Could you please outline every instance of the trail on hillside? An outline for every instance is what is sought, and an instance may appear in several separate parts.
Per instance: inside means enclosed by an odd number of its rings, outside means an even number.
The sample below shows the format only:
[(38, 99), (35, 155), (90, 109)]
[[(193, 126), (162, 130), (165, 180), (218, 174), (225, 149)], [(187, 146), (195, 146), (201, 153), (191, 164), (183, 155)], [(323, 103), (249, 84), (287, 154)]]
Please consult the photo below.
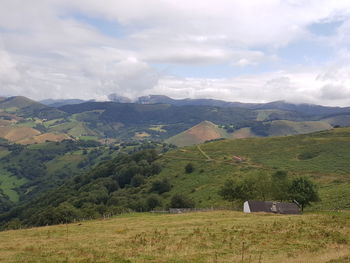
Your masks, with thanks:
[(204, 157), (209, 161), (210, 161), (214, 160), (208, 156), (200, 147), (198, 144), (197, 147), (198, 149)]

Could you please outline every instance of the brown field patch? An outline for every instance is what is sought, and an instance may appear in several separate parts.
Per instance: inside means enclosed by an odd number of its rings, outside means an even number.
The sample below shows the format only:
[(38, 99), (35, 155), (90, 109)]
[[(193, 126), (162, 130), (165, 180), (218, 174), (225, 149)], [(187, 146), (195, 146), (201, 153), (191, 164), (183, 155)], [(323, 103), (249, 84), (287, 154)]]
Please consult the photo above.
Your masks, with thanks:
[(32, 138), (33, 137), (41, 134), (38, 130), (28, 127), (10, 127), (6, 126), (8, 127), (0, 127), (0, 137), (1, 137), (13, 142), (17, 142), (28, 138)]
[(43, 143), (47, 141), (55, 141), (53, 142), (61, 141), (67, 139), (71, 139), (71, 137), (65, 134), (46, 133), (45, 133), (33, 137), (18, 141), (18, 143), (24, 144)]
[(168, 139), (168, 142), (176, 145), (182, 147), (180, 146), (185, 146), (197, 144), (202, 143), (206, 141), (217, 139), (223, 137), (225, 137), (224, 131), (218, 127), (218, 126), (213, 123), (209, 121), (203, 121), (195, 126), (179, 134)]

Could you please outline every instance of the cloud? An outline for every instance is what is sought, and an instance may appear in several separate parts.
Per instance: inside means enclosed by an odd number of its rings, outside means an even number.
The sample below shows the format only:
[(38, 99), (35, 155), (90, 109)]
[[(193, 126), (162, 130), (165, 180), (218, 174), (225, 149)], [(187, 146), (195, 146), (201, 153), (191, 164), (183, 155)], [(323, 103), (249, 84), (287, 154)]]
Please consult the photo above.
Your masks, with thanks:
[(330, 82), (317, 79), (318, 70), (305, 72), (305, 70), (300, 71), (288, 72), (279, 71), (269, 73), (244, 76), (227, 79), (201, 79), (185, 78), (181, 79), (177, 78), (162, 78), (157, 86), (147, 92), (150, 94), (167, 94), (175, 98), (211, 98), (231, 101), (250, 102), (265, 102), (281, 100), (296, 103), (302, 103), (323, 104), (333, 106), (348, 106), (350, 103), (350, 89), (345, 86), (337, 86), (326, 84)]
[[(350, 60), (348, 54), (350, 15), (350, 3), (346, 1), (313, 0), (308, 2), (296, 0), (239, 1), (225, 0), (197, 0), (192, 1), (178, 0), (132, 0), (128, 1), (114, 0), (38, 0), (34, 1), (3, 0), (0, 12), (0, 94), (26, 95), (36, 99), (51, 98), (91, 98), (104, 99), (110, 92), (133, 97), (150, 93), (157, 93), (178, 97), (209, 97), (239, 101), (268, 101), (280, 99), (314, 103), (345, 104), (350, 102), (346, 96), (332, 95), (332, 90), (337, 89), (347, 95), (350, 76), (347, 65)], [(276, 50), (305, 39), (312, 39), (337, 50), (337, 56), (334, 60), (321, 65), (300, 68), (298, 63), (285, 62), (276, 55)], [(171, 70), (165, 75), (157, 70), (155, 64), (195, 67), (217, 65), (224, 65), (228, 68), (225, 78), (210, 79), (204, 75), (196, 79), (189, 76), (172, 76)], [(331, 34), (319, 36), (310, 29), (310, 25), (321, 24), (319, 29), (322, 34), (322, 24), (335, 24)], [(98, 20), (105, 20), (124, 32), (120, 35), (106, 34)]]
[(327, 84), (321, 88), (321, 93), (320, 97), (327, 100), (350, 100), (350, 89), (345, 87), (346, 86), (338, 85)]

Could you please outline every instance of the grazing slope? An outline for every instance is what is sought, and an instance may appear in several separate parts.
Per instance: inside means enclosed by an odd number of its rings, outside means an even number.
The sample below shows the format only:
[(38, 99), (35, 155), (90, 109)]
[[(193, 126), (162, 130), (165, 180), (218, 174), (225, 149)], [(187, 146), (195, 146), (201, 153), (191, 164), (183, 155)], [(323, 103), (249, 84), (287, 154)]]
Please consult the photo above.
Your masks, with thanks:
[(12, 142), (19, 142), (23, 140), (31, 139), (36, 136), (41, 134), (38, 130), (28, 127), (11, 127), (9, 126), (5, 127), (1, 127), (0, 125), (0, 137), (3, 138), (4, 138)]
[(125, 215), (106, 220), (90, 221), (66, 225), (61, 225), (20, 230), (0, 232), (0, 262), (7, 262), (109, 262), (124, 263), (131, 262), (135, 263), (148, 262), (208, 263), (217, 262), (239, 262), (292, 263), (301, 262), (316, 263), (349, 262), (350, 254), (349, 236), (350, 232), (350, 213), (326, 213), (299, 215), (295, 216), (258, 214), (244, 214), (240, 212), (221, 211), (170, 215), (158, 215), (142, 213)]
[(3, 109), (20, 109), (28, 107), (33, 107), (33, 106), (37, 108), (45, 108), (45, 106), (44, 105), (34, 101), (22, 96), (17, 96), (13, 97), (7, 98), (1, 101), (0, 102), (0, 108)]
[(58, 142), (69, 139), (72, 139), (72, 137), (71, 137), (66, 134), (45, 133), (32, 137), (33, 138), (28, 138), (21, 140), (17, 141), (17, 143), (24, 144), (43, 143), (49, 141), (54, 142)]
[[(338, 128), (332, 130), (303, 135), (265, 138), (251, 138), (235, 140), (225, 140), (201, 144), (200, 148), (193, 146), (169, 152), (163, 156), (164, 168), (159, 176), (170, 178), (173, 186), (170, 194), (180, 193), (189, 196), (201, 207), (219, 206), (226, 204), (218, 194), (219, 189), (227, 179), (244, 177), (253, 173), (262, 172), (271, 174), (279, 170), (285, 170), (292, 176), (311, 176), (318, 184), (321, 197), (321, 202), (313, 204), (312, 209), (350, 209), (350, 161), (350, 128)], [(190, 174), (185, 173), (184, 168), (190, 161), (194, 167), (194, 172)], [(240, 156), (245, 161), (239, 162), (234, 160), (233, 156)]]
[(181, 133), (166, 140), (166, 142), (173, 144), (180, 147), (203, 143), (203, 142), (220, 138), (227, 137), (227, 135), (224, 129), (219, 128), (218, 126), (213, 123), (209, 121), (204, 121), (187, 130)]
[[(208, 121), (204, 121), (187, 130), (167, 139), (166, 142), (173, 144), (179, 147), (188, 146), (199, 144), (204, 142), (221, 138), (242, 138), (257, 137), (258, 135), (253, 132), (251, 128), (248, 127), (232, 130), (232, 133), (228, 133), (225, 129), (219, 127), (213, 123)], [(320, 121), (308, 121), (300, 122), (285, 120), (275, 120), (268, 123), (262, 124), (260, 128), (265, 136), (284, 136), (291, 135), (312, 133), (314, 132), (332, 129), (332, 127), (329, 123)], [(265, 112), (264, 113), (260, 112), (258, 118), (267, 118), (271, 111)]]
[(300, 134), (304, 134), (309, 133), (326, 130), (332, 129), (331, 125), (325, 122), (317, 121), (298, 122), (283, 120), (275, 120), (277, 121), (272, 121), (268, 132), (269, 136), (282, 136)]

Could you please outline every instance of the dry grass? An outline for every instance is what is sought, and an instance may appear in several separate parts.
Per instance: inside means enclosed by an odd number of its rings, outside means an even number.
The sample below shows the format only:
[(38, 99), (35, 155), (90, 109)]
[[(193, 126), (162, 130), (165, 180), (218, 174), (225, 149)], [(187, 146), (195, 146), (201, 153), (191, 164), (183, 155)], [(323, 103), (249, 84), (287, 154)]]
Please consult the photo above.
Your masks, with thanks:
[(13, 142), (17, 142), (26, 139), (31, 138), (37, 135), (38, 135), (42, 134), (37, 130), (29, 127), (0, 127), (0, 137), (1, 137)]
[(226, 133), (224, 130), (213, 123), (208, 121), (203, 121), (198, 124), (187, 130), (168, 139), (167, 140), (168, 143), (171, 143), (176, 145), (180, 147), (184, 146), (197, 144), (202, 143), (206, 141), (220, 138), (225, 137), (227, 137)]
[[(106, 220), (88, 221), (72, 224), (2, 232), (0, 234), (0, 262), (154, 262), (246, 262), (288, 262), (292, 263), (301, 262), (327, 262), (331, 260), (349, 256), (350, 247), (349, 242), (349, 233), (350, 216), (349, 212), (326, 214), (310, 214), (298, 216), (274, 215), (266, 214), (252, 215), (229, 211), (219, 211), (175, 215), (131, 214)], [(242, 247), (244, 241), (244, 257), (242, 261)]]
[(18, 141), (17, 143), (24, 144), (43, 143), (47, 141), (55, 141), (53, 142), (61, 141), (67, 139), (71, 139), (71, 137), (66, 134), (47, 133), (45, 133), (33, 137), (31, 138), (27, 138), (23, 140)]

